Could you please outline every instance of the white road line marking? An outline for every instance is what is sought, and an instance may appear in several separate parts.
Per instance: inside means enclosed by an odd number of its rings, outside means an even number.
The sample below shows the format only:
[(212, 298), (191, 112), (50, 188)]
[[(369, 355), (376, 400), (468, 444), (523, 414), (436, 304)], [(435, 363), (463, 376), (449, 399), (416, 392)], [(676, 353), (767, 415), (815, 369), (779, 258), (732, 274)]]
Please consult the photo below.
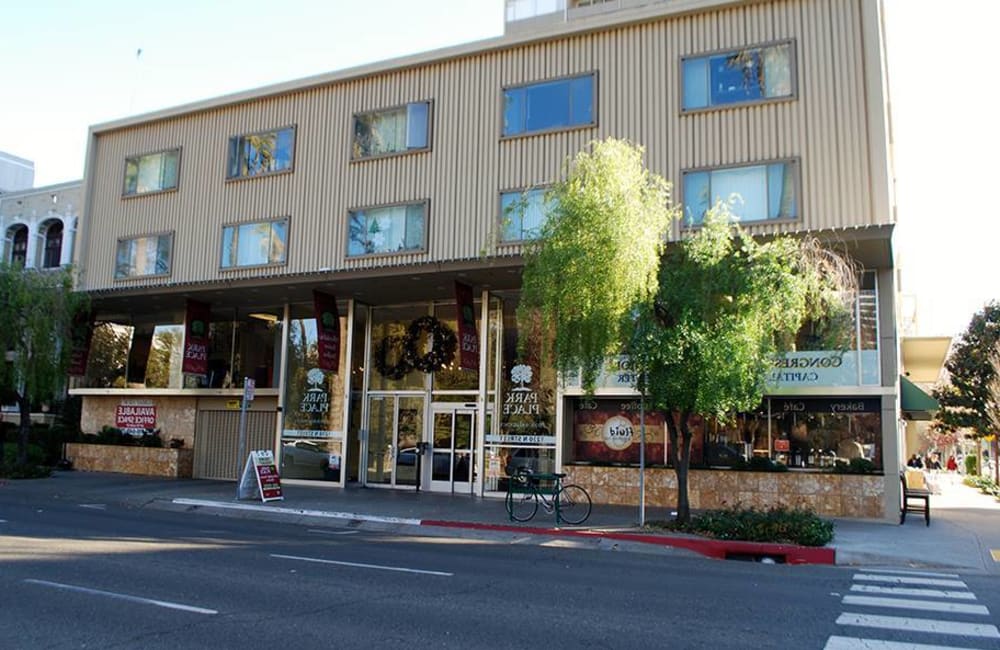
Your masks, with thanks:
[(358, 531), (354, 530), (340, 531), (333, 531), (317, 529), (307, 529), (307, 532), (319, 534), (332, 535), (350, 535), (357, 534)]
[(858, 596), (846, 595), (841, 602), (846, 605), (854, 605), (908, 609), (939, 612), (983, 615), (988, 616), (990, 611), (984, 606), (940, 601), (917, 600), (897, 598), (887, 598), (868, 596)]
[(84, 508), (102, 510), (106, 510), (106, 504), (79, 504), (79, 507)]
[(117, 599), (146, 604), (150, 604), (166, 608), (202, 614), (211, 615), (218, 614), (217, 610), (203, 608), (164, 601), (140, 597), (67, 584), (34, 579), (25, 579), (23, 582), (94, 595), (99, 595)]
[(966, 589), (967, 585), (962, 580), (952, 580), (929, 578), (898, 576), (861, 574), (855, 574), (852, 579), (860, 581), (883, 582), (894, 584), (921, 585), (943, 587), (953, 587)]
[(8, 523), (8, 521), (3, 519), (0, 519), (0, 523)]
[(823, 650), (968, 650), (952, 646), (947, 646), (920, 644), (905, 642), (898, 642), (879, 640), (847, 637), (831, 636)]
[(891, 594), (905, 596), (922, 596), (938, 598), (945, 598), (969, 600), (976, 600), (975, 594), (967, 591), (951, 591), (931, 589), (910, 588), (902, 587), (891, 587), (876, 585), (851, 585), (851, 591), (868, 593)]
[(872, 569), (866, 569), (864, 570), (868, 573), (875, 573), (899, 575), (908, 575), (929, 577), (950, 578), (957, 579), (961, 576), (957, 574), (929, 572), (905, 570)]
[(285, 559), (344, 566), (360, 568), (365, 568), (419, 574), (452, 577), (454, 573), (444, 572), (379, 565), (330, 560), (315, 558), (277, 554), (271, 554), (271, 557)]
[(922, 632), (991, 638), (1000, 638), (1000, 632), (995, 625), (965, 623), (942, 620), (861, 614), (845, 612), (835, 621), (839, 625), (844, 625), (917, 632)]

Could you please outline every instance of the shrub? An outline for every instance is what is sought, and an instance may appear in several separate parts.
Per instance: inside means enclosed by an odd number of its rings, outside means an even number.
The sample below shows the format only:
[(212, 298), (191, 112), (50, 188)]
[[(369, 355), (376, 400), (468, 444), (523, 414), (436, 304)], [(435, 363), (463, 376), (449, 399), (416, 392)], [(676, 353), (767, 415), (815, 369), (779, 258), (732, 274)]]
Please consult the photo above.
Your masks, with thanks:
[(769, 509), (743, 508), (737, 506), (728, 509), (709, 511), (694, 516), (691, 521), (683, 530), (720, 539), (794, 544), (808, 546), (823, 546), (833, 539), (834, 523), (822, 519), (810, 510), (797, 508), (775, 507)]
[[(45, 454), (43, 449), (39, 446), (35, 444), (29, 444), (27, 450), (27, 459), (29, 465), (38, 465), (45, 462)], [(9, 442), (4, 445), (4, 455), (3, 460), (5, 465), (9, 467), (16, 463), (17, 447), (17, 442)]]
[(124, 432), (116, 427), (104, 426), (98, 434), (83, 434), (82, 442), (93, 444), (99, 444), (125, 446), (135, 446), (159, 448), (164, 446), (159, 430), (137, 436)]
[(30, 464), (24, 465), (6, 465), (0, 469), (0, 477), (11, 479), (21, 479), (44, 478), (51, 475), (51, 469), (45, 466)]
[(978, 475), (978, 458), (974, 455), (969, 455), (965, 456), (964, 463), (965, 469), (965, 473), (970, 476)]

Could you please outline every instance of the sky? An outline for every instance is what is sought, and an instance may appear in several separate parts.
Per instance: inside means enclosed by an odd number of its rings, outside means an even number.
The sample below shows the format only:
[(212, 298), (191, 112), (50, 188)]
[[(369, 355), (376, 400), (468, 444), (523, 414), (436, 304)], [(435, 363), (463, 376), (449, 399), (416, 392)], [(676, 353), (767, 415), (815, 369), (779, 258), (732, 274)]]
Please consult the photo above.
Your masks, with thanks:
[[(80, 179), (83, 175), (87, 130), (90, 125), (230, 93), (404, 55), (500, 35), (503, 30), (503, 0), (288, 0), (177, 0), (167, 3), (125, 2), (121, 0), (8, 0), (0, 4), (0, 150), (35, 162), (35, 186)], [(995, 260), (1000, 260), (998, 212), (992, 193), (1000, 135), (996, 120), (999, 91), (984, 82), (996, 57), (992, 47), (1000, 17), (1000, 3), (995, 0), (885, 0), (898, 217), (894, 247), (900, 278), (904, 319), (915, 316), (913, 335), (959, 335), (987, 301), (1000, 298)]]

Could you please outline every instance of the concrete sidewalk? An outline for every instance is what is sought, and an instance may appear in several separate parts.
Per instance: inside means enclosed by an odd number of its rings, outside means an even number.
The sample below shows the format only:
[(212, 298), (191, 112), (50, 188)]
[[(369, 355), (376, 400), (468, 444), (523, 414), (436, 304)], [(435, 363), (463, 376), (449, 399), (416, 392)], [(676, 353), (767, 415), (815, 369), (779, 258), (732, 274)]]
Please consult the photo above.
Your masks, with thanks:
[[(237, 501), (235, 482), (156, 478), (108, 473), (60, 472), (48, 480), (10, 481), (0, 488), (7, 496), (39, 496), (79, 504), (118, 503), (133, 507), (146, 507), (285, 521), (317, 526), (345, 526), (433, 535), (492, 539), (510, 543), (564, 543), (593, 548), (706, 555), (721, 558), (728, 554), (759, 557), (780, 557), (790, 562), (824, 562), (813, 548), (722, 542), (686, 535), (651, 533), (638, 527), (638, 510), (634, 507), (595, 505), (591, 516), (583, 527), (555, 527), (554, 515), (541, 511), (529, 525), (509, 521), (501, 499), (353, 487), (343, 489), (317, 485), (285, 484), (282, 502)], [(1000, 575), (1000, 563), (994, 560), (989, 551), (1000, 548), (1000, 503), (961, 484), (959, 476), (942, 474), (933, 477), (938, 492), (932, 498), (931, 526), (926, 527), (921, 516), (911, 515), (904, 526), (880, 521), (836, 519), (835, 538), (831, 546), (836, 551), (836, 564), (923, 567), (947, 567)], [(668, 518), (667, 510), (647, 508), (646, 521)]]

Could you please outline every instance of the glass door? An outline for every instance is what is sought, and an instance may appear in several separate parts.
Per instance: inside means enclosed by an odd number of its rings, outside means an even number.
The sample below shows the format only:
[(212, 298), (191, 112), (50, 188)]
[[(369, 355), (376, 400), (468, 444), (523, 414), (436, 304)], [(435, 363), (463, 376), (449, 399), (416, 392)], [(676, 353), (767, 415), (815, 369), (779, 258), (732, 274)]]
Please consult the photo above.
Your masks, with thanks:
[(475, 410), (449, 405), (435, 405), (432, 414), (433, 427), (431, 457), (432, 463), (430, 489), (434, 491), (472, 494), (475, 463), (474, 452)]
[(366, 484), (396, 487), (416, 487), (418, 479), (418, 461), (417, 444), (422, 440), (424, 396), (369, 395)]

